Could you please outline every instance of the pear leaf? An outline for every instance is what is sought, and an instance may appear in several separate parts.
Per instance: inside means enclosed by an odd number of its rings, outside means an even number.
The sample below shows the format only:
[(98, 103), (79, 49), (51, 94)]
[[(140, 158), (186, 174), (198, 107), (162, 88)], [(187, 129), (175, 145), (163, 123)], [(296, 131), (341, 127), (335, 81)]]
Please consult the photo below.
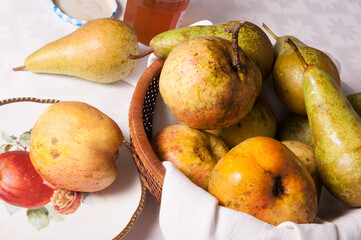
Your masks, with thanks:
[(24, 151), (24, 148), (21, 148), (17, 146), (16, 147), (14, 150), (15, 151)]
[(82, 192), (82, 198), (81, 202), (85, 204), (92, 204), (93, 200), (92, 202), (92, 198), (91, 195), (87, 192)]
[(11, 215), (17, 212), (21, 209), (23, 208), (9, 204), (5, 203), (5, 205), (7, 212)]
[(24, 132), (19, 138), (19, 143), (25, 147), (28, 147), (29, 146), (31, 133), (30, 131), (26, 131), (28, 132)]
[(5, 142), (9, 143), (13, 143), (13, 141), (17, 139), (15, 136), (11, 135), (11, 136), (6, 133), (7, 132), (1, 131), (1, 137)]
[(45, 207), (47, 210), (49, 214), (50, 219), (56, 222), (64, 221), (65, 219), (66, 218), (62, 215), (56, 212), (52, 205), (51, 204), (47, 204)]
[(0, 153), (3, 153), (8, 151), (14, 146), (11, 144), (4, 144), (0, 146)]
[(44, 228), (48, 226), (50, 221), (49, 217), (49, 213), (47, 209), (45, 207), (41, 207), (41, 208), (28, 209), (27, 212), (28, 219), (31, 225), (35, 227), (35, 228), (39, 230)]

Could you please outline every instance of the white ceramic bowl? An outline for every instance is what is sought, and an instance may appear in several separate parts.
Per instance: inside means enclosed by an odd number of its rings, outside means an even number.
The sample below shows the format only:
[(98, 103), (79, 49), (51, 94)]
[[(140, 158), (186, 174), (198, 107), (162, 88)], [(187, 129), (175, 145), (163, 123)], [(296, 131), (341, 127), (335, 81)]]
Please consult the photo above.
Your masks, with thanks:
[[(77, 26), (80, 26), (90, 21), (89, 19), (78, 19), (74, 17), (72, 17), (68, 15), (53, 2), (57, 2), (53, 0), (49, 0), (51, 7), (55, 14), (56, 14), (62, 19), (65, 21)], [(106, 15), (101, 17), (112, 17), (114, 16), (116, 12), (118, 7), (117, 2), (116, 0), (99, 0), (108, 4), (110, 8), (109, 14)], [(97, 0), (93, 0), (95, 1)]]

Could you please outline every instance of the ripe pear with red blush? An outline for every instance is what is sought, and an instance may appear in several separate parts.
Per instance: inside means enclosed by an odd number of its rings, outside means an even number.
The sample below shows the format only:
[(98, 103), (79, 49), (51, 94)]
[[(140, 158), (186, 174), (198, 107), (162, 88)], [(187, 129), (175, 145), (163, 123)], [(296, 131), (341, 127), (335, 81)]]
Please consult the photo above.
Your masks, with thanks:
[(205, 131), (191, 128), (182, 124), (174, 124), (176, 125), (171, 125), (164, 128), (159, 132), (156, 135), (151, 141), (154, 151), (161, 161), (170, 161), (186, 176), (193, 182), (200, 187), (206, 190), (208, 186), (208, 182), (210, 174), (217, 162), (223, 155), (227, 153), (229, 149), (223, 141), (214, 135)]
[(59, 188), (79, 192), (94, 192), (102, 190), (111, 185), (115, 180), (117, 176), (117, 168), (116, 163), (119, 149), (122, 145), (124, 139), (121, 130), (115, 121), (98, 109), (90, 105), (83, 102), (73, 101), (64, 101), (52, 105), (43, 111), (35, 123), (32, 132), (30, 140), (30, 155), (31, 161), (35, 168), (44, 179), (57, 189)]
[(165, 103), (177, 119), (189, 127), (206, 130), (218, 129), (229, 126), (236, 123), (249, 113), (252, 108), (254, 103), (260, 92), (262, 84), (262, 77), (259, 69), (244, 53), (238, 45), (238, 30), (245, 24), (240, 22), (233, 29), (229, 29), (234, 35), (233, 42), (217, 37), (202, 37), (189, 40), (178, 45), (172, 50), (165, 62), (160, 76), (159, 85), (159, 91)]

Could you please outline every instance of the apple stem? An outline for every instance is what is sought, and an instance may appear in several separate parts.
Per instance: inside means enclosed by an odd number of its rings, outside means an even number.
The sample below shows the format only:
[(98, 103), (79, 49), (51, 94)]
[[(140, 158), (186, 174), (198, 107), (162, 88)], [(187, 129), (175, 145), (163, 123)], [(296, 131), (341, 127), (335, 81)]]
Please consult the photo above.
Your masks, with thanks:
[(245, 60), (246, 57), (243, 51), (240, 47), (238, 41), (239, 30), (245, 25), (245, 21), (239, 21), (233, 26), (225, 28), (225, 32), (230, 33), (232, 33), (232, 48), (234, 52), (235, 55), (233, 63), (233, 67), (239, 72), (243, 72), (242, 64), (241, 60)]
[(13, 68), (12, 67), (13, 71), (17, 71), (24, 70), (25, 69), (25, 65), (24, 65), (17, 67)]
[(309, 66), (302, 55), (295, 43), (290, 38), (286, 38), (285, 41), (285, 42), (289, 44), (290, 46), (295, 52), (301, 62), (301, 63), (305, 69)]
[(273, 38), (277, 41), (279, 37), (272, 32), (268, 26), (264, 23), (263, 22), (263, 26)]
[(128, 54), (128, 58), (131, 59), (135, 59), (133, 60), (139, 59), (148, 55), (154, 52), (154, 50), (152, 49), (148, 49), (148, 50), (140, 54), (136, 55)]
[(23, 146), (19, 141), (15, 141), (18, 146), (24, 149), (25, 152), (27, 149), (27, 147)]

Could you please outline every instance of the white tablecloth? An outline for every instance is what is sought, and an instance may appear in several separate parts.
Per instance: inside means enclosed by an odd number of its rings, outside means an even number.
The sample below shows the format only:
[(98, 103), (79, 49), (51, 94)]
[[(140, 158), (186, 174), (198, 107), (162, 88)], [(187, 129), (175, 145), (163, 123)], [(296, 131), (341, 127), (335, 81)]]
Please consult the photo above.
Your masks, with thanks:
[[(18, 97), (31, 96), (39, 98), (53, 98), (63, 100), (77, 100), (86, 102), (101, 109), (112, 118), (116, 119), (127, 139), (129, 135), (128, 124), (128, 113), (129, 103), (136, 83), (147, 64), (147, 58), (140, 60), (134, 72), (123, 81), (111, 84), (102, 85), (70, 77), (31, 73), (24, 71), (14, 73), (11, 68), (23, 64), (25, 58), (32, 52), (47, 43), (74, 31), (77, 27), (63, 21), (51, 11), (47, 1), (4, 0), (0, 1), (0, 99)], [(357, 0), (278, 0), (191, 0), (181, 25), (185, 26), (204, 19), (208, 19), (214, 23), (220, 23), (232, 20), (248, 20), (260, 26), (265, 23), (278, 35), (294, 35), (313, 47), (319, 48), (328, 53), (337, 60), (341, 70), (342, 88), (346, 94), (361, 92), (361, 26), (361, 1)], [(164, 239), (159, 227), (159, 208), (149, 194), (145, 208), (131, 231), (126, 235), (125, 239)], [(279, 118), (283, 117), (282, 105), (271, 95), (273, 109)], [(119, 7), (116, 17), (122, 19), (124, 12), (126, 0), (118, 1)], [(141, 50), (145, 50), (145, 46), (140, 46)], [(269, 80), (266, 84), (271, 85)]]

